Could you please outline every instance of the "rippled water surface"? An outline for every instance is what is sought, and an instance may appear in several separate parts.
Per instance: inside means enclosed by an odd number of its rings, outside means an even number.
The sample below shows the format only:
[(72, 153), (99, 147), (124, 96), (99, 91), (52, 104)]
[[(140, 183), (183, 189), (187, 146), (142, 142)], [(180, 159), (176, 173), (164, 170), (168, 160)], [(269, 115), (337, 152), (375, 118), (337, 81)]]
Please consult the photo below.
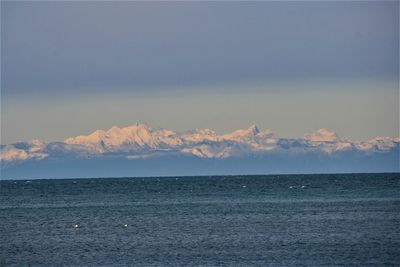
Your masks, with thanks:
[(242, 266), (320, 266), (324, 265), (365, 266), (397, 266), (400, 262), (400, 174), (347, 174), (341, 175), (242, 176), (94, 179), (39, 180), (23, 181), (0, 181), (0, 265), (29, 266)]

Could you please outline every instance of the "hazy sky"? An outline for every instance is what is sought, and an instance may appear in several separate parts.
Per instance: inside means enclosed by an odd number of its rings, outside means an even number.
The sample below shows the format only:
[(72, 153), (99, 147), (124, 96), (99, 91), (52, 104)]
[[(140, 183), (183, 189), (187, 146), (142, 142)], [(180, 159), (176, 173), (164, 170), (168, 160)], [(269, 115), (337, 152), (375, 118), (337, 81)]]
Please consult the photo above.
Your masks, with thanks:
[(399, 1), (353, 2), (150, 2), (11, 2), (1, 1), (1, 115), (2, 119), (1, 136), (3, 144), (27, 139), (38, 138), (46, 141), (61, 140), (68, 136), (87, 133), (98, 128), (109, 128), (113, 125), (125, 126), (138, 122), (146, 123), (151, 126), (182, 130), (198, 127), (214, 128), (221, 133), (256, 123), (260, 128), (270, 129), (282, 136), (298, 136), (322, 127), (337, 131), (340, 135), (356, 139), (364, 139), (379, 135), (395, 136), (399, 134)]

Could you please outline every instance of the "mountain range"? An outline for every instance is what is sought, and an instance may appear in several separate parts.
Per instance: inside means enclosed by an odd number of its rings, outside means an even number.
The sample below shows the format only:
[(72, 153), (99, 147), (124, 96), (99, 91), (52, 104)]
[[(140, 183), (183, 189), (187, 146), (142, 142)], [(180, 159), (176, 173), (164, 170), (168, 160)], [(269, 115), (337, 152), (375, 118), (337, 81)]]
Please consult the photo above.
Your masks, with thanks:
[(180, 132), (164, 129), (154, 129), (144, 124), (137, 124), (123, 128), (114, 126), (107, 130), (97, 130), (89, 134), (67, 138), (63, 141), (46, 143), (39, 140), (34, 140), (0, 146), (1, 170), (2, 178), (34, 178), (63, 177), (67, 176), (78, 177), (106, 176), (122, 175), (126, 176), (167, 175), (182, 175), (254, 173), (266, 173), (327, 172), (332, 171), (336, 172), (381, 171), (399, 172), (399, 137), (376, 137), (366, 141), (353, 141), (346, 138), (340, 138), (336, 133), (323, 128), (299, 138), (279, 138), (271, 130), (261, 130), (255, 125), (226, 134), (220, 135), (210, 129), (197, 129), (185, 132)]

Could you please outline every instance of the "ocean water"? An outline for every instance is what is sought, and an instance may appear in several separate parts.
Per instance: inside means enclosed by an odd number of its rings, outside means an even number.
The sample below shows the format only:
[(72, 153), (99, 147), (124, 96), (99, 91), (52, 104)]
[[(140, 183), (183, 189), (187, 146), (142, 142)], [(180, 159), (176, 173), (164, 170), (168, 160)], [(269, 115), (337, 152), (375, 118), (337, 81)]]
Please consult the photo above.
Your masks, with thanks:
[(297, 175), (145, 178), (85, 179), (0, 181), (0, 266), (400, 266), (400, 174), (344, 174), (339, 175)]

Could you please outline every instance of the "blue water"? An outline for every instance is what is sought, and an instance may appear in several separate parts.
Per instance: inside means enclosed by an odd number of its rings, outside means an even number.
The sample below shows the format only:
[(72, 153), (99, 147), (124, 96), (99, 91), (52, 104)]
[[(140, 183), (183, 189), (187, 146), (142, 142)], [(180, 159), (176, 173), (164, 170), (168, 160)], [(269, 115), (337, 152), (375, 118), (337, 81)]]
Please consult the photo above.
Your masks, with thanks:
[(97, 179), (36, 180), (26, 181), (0, 181), (0, 266), (324, 266), (400, 266), (400, 174), (345, 174), (338, 175), (242, 176)]

